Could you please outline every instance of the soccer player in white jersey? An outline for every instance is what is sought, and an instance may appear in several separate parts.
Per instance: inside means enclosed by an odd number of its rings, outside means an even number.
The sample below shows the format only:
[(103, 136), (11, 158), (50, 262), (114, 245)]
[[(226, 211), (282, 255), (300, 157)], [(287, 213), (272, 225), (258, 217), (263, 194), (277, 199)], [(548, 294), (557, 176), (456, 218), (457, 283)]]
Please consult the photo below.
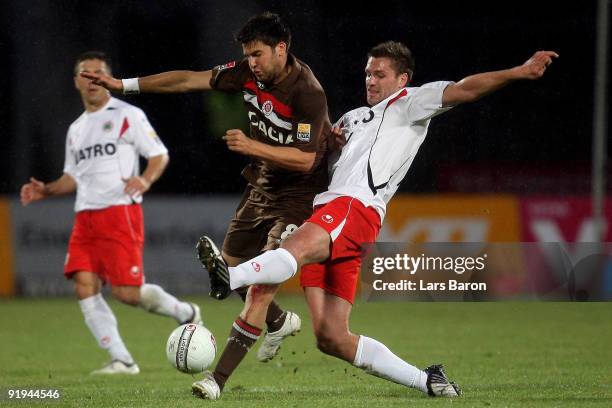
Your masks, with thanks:
[[(21, 201), (24, 206), (39, 200), (76, 191), (75, 218), (64, 269), (65, 277), (73, 279), (76, 295), (87, 325), (100, 346), (109, 352), (112, 361), (91, 374), (139, 374), (139, 369), (119, 334), (116, 318), (101, 294), (101, 286), (107, 282), (112, 288), (112, 296), (124, 303), (141, 307), (150, 312), (172, 317), (179, 323), (202, 323), (198, 305), (180, 301), (157, 285), (144, 283), (142, 255), (144, 238), (144, 229), (141, 205), (143, 195), (162, 174), (168, 162), (167, 149), (161, 141), (142, 110), (125, 102), (111, 97), (108, 91), (79, 75), (83, 72), (110, 73), (110, 62), (103, 52), (89, 51), (78, 57), (74, 71), (74, 83), (81, 96), (85, 112), (70, 125), (66, 140), (64, 175), (48, 184), (31, 177), (29, 183), (22, 186)], [(139, 154), (148, 160), (145, 170), (140, 175), (138, 158)]]
[[(440, 364), (421, 370), (400, 359), (383, 344), (369, 337), (352, 333), (347, 325), (355, 294), (361, 261), (361, 245), (375, 241), (385, 214), (386, 204), (398, 188), (425, 137), (432, 118), (459, 104), (474, 101), (516, 80), (540, 78), (557, 54), (550, 51), (538, 51), (522, 65), (510, 69), (473, 75), (456, 82), (436, 82), (417, 87), (407, 87), (414, 73), (414, 61), (407, 47), (397, 42), (385, 42), (370, 50), (365, 70), (368, 107), (358, 108), (347, 113), (336, 123), (333, 131), (344, 145), (338, 158), (332, 168), (333, 174), (328, 190), (315, 197), (313, 216), (282, 243), (281, 248), (264, 253), (234, 268), (229, 268), (231, 288), (260, 284), (275, 284), (290, 279), (301, 267), (301, 281), (311, 315), (318, 347), (322, 352), (340, 358), (376, 376), (437, 396), (455, 397), (461, 393), (458, 387), (449, 381)], [(208, 376), (200, 382), (202, 387), (215, 388)]]

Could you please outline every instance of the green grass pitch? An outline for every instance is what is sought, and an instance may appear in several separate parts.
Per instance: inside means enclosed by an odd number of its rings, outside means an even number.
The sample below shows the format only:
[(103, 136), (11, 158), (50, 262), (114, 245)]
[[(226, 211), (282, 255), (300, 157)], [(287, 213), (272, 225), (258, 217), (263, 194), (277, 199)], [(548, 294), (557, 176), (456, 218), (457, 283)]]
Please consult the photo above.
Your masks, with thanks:
[[(372, 407), (612, 407), (612, 303), (358, 303), (353, 310), (352, 329), (381, 341), (402, 358), (420, 367), (439, 362), (444, 363), (451, 378), (462, 386), (465, 396), (454, 400), (428, 398), (420, 393), (373, 377), (343, 362), (323, 355), (316, 348), (302, 297), (281, 297), (280, 303), (303, 316), (303, 332), (285, 342), (278, 358), (268, 363), (257, 363), (254, 348), (228, 383), (221, 400), (213, 402), (193, 398), (189, 386), (197, 378), (175, 371), (166, 360), (164, 349), (167, 337), (175, 325), (172, 320), (148, 314), (141, 310), (110, 302), (118, 318), (122, 337), (142, 369), (139, 376), (93, 377), (87, 374), (108, 360), (107, 353), (98, 348), (86, 327), (76, 301), (72, 299), (20, 299), (0, 302), (0, 390), (5, 394), (8, 388), (61, 389), (61, 401), (11, 401), (4, 395), (0, 399), (0, 406), (32, 407), (202, 407)], [(220, 302), (201, 297), (191, 299), (201, 304), (206, 326), (212, 330), (222, 349), (231, 324), (241, 307), (238, 298)]]

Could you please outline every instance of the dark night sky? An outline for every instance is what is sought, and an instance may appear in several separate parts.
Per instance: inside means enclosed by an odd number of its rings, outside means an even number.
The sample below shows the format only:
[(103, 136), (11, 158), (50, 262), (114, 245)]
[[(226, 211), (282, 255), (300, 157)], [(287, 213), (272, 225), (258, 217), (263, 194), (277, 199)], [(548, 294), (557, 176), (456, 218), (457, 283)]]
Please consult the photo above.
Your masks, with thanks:
[[(174, 69), (202, 70), (241, 56), (241, 49), (231, 38), (250, 15), (269, 9), (281, 13), (291, 25), (293, 33), (292, 52), (310, 65), (327, 92), (332, 121), (346, 110), (365, 104), (363, 69), (368, 48), (389, 38), (407, 43), (416, 57), (415, 86), (434, 80), (458, 80), (472, 73), (507, 68), (523, 63), (536, 49), (556, 50), (561, 56), (540, 81), (517, 83), (473, 105), (461, 106), (434, 120), (427, 138), (402, 187), (405, 191), (434, 191), (440, 189), (440, 168), (460, 169), (476, 164), (485, 173), (508, 169), (511, 178), (520, 169), (554, 168), (560, 180), (588, 171), (591, 152), (595, 42), (596, 2), (590, 1), (561, 6), (558, 2), (508, 2), (485, 6), (474, 2), (389, 2), (342, 5), (316, 1), (294, 2), (112, 1), (101, 2), (12, 0), (4, 3), (0, 21), (0, 45), (4, 56), (0, 74), (0, 122), (2, 126), (0, 174), (0, 192), (14, 193), (30, 174), (47, 181), (61, 175), (65, 132), (69, 124), (82, 112), (82, 105), (72, 86), (71, 69), (77, 54), (88, 49), (103, 49), (113, 57), (116, 77), (139, 76)], [(244, 184), (238, 173), (245, 159), (228, 152), (216, 136), (239, 113), (240, 97), (225, 99), (207, 94), (181, 95), (137, 95), (125, 99), (143, 108), (171, 151), (171, 166), (155, 187), (155, 192), (180, 194), (238, 192)], [(529, 178), (516, 184), (533, 193)], [(212, 105), (221, 99), (225, 106), (219, 113)], [(489, 184), (484, 190), (499, 191), (504, 187)]]

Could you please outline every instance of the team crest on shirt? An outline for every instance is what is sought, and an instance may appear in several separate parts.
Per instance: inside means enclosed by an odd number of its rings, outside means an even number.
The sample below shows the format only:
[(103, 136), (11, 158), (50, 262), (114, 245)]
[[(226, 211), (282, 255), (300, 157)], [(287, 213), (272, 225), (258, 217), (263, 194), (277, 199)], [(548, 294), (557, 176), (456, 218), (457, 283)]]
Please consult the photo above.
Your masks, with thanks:
[(269, 116), (273, 111), (273, 104), (269, 99), (262, 104), (262, 109), (261, 109), (265, 116)]
[(220, 64), (217, 68), (218, 71), (221, 71), (226, 69), (233, 68), (235, 65), (235, 61), (232, 61), (225, 64), (221, 65)]
[(298, 141), (304, 142), (308, 142), (310, 141), (311, 133), (311, 125), (309, 124), (303, 123), (299, 123), (297, 128), (297, 132), (296, 136)]
[(108, 132), (110, 132), (113, 128), (113, 123), (112, 121), (108, 121), (103, 124), (103, 131)]
[(326, 223), (331, 224), (334, 220), (334, 219), (331, 215), (327, 214), (323, 215), (322, 215), (321, 219)]

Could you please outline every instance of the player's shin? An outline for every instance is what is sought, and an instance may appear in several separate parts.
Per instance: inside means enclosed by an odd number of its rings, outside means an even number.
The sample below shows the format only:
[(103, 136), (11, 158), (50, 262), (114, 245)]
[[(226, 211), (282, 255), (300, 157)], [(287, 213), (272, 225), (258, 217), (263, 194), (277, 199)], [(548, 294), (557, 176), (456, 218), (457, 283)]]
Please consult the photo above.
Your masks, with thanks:
[(222, 391), (226, 381), (243, 359), (249, 350), (257, 340), (261, 333), (261, 329), (251, 325), (239, 317), (233, 324), (226, 346), (217, 364), (213, 374), (215, 381)]
[(383, 344), (371, 338), (361, 335), (359, 341), (353, 365), (364, 370), (369, 374), (400, 384), (417, 389), (423, 392), (427, 393), (427, 374), (423, 371), (407, 363), (394, 354)]
[(101, 348), (108, 350), (113, 360), (119, 360), (125, 363), (129, 364), (133, 363), (133, 359), (126, 347), (118, 331), (117, 321), (112, 311), (100, 293), (96, 295), (80, 300), (79, 304), (85, 319), (86, 324), (98, 342)]
[(297, 270), (297, 262), (291, 253), (281, 247), (264, 253), (235, 267), (229, 267), (231, 289), (236, 289), (245, 286), (249, 286), (255, 284), (279, 284), (289, 279), (294, 276)]

